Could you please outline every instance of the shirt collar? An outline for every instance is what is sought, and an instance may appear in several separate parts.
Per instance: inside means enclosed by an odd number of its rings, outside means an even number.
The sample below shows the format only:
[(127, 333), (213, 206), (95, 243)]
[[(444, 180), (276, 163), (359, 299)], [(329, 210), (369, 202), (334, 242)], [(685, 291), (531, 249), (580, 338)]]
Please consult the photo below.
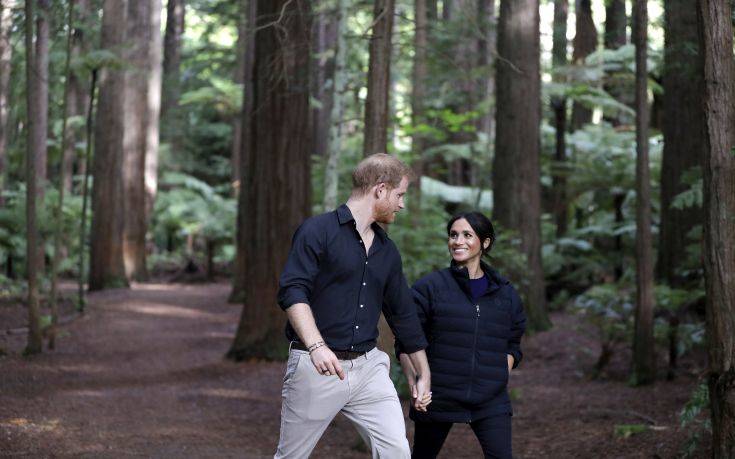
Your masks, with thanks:
[[(335, 210), (340, 226), (350, 222), (356, 222), (349, 208), (346, 204), (342, 204)], [(376, 222), (372, 222), (371, 226), (374, 231), (380, 238), (383, 242), (387, 237), (387, 235), (383, 228)]]

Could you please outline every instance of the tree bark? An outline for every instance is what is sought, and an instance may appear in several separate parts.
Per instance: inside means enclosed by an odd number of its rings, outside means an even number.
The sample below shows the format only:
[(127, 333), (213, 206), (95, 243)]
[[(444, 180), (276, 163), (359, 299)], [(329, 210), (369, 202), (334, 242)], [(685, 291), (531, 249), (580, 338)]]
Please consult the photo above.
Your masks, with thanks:
[[(315, 58), (312, 67), (313, 75), (312, 86), (314, 99), (319, 102), (319, 107), (312, 108), (312, 136), (314, 140), (314, 154), (321, 156), (326, 156), (329, 138), (329, 130), (333, 101), (336, 51), (338, 27), (335, 8), (324, 8), (328, 2), (321, 0), (320, 11), (316, 14), (312, 33), (314, 54)], [(331, 1), (330, 6), (335, 3)]]
[(337, 38), (335, 60), (335, 66), (333, 74), (332, 99), (329, 128), (329, 136), (327, 148), (327, 158), (325, 163), (324, 184), (325, 189), (323, 205), (325, 212), (337, 208), (339, 173), (339, 160), (341, 149), (343, 106), (347, 81), (346, 66), (346, 36), (347, 30), (346, 23), (349, 0), (339, 0), (336, 22), (337, 26)]
[(627, 20), (625, 0), (606, 0), (606, 15), (604, 37), (604, 45), (606, 49), (617, 49), (627, 43), (627, 35), (626, 31), (627, 25)]
[(634, 384), (646, 384), (655, 381), (655, 364), (653, 324), (654, 293), (653, 276), (653, 249), (651, 229), (651, 198), (648, 143), (649, 109), (647, 87), (647, 27), (648, 23), (647, 0), (635, 0), (634, 5), (634, 40), (636, 51), (636, 148), (637, 152), (636, 161), (636, 298), (635, 329), (633, 347)]
[[(36, 17), (36, 37), (35, 48), (36, 70), (34, 80), (37, 86), (38, 124), (36, 133), (39, 137), (39, 144), (36, 153), (36, 182), (39, 205), (43, 206), (45, 191), (45, 184), (48, 175), (47, 171), (48, 152), (47, 145), (48, 123), (49, 71), (49, 21), (51, 13), (50, 0), (37, 0), (38, 11)], [(40, 247), (39, 270), (43, 271), (44, 261), (44, 251)], [(44, 246), (42, 241), (39, 246)]]
[(305, 0), (258, 0), (258, 26), (255, 33), (254, 106), (258, 107), (258, 116), (251, 117), (252, 135), (249, 140), (251, 153), (243, 175), (244, 184), (241, 195), (246, 208), (240, 209), (247, 224), (241, 227), (246, 263), (244, 271), (244, 304), (236, 336), (228, 354), (229, 358), (239, 360), (249, 357), (274, 357), (285, 353), (286, 343), (281, 336), (286, 317), (275, 303), (279, 274), (288, 256), (289, 244), (283, 242), (290, 240), (298, 225), (311, 213), (311, 185), (310, 164), (311, 146), (309, 116), (310, 4)]
[[(124, 201), (122, 173), (123, 149), (123, 135), (125, 108), (125, 70), (110, 67), (101, 69), (99, 97), (94, 139), (95, 145), (93, 166), (92, 219), (91, 228), (89, 290), (93, 291), (113, 287), (128, 287), (123, 258)], [(117, 52), (125, 41), (126, 34), (127, 0), (104, 0), (101, 37), (102, 48)]]
[(500, 4), (500, 15), (498, 35), (498, 54), (504, 58), (497, 63), (497, 76), (496, 149), (492, 174), (494, 198), (493, 209), (494, 218), (505, 228), (518, 231), (521, 238), (521, 249), (527, 258), (530, 286), (524, 289), (526, 300), (525, 307), (531, 328), (538, 330), (548, 329), (551, 325), (547, 314), (543, 270), (541, 265), (540, 192), (540, 65), (539, 0), (502, 0)]
[(26, 56), (26, 101), (28, 123), (27, 128), (26, 185), (26, 271), (28, 286), (27, 301), (29, 322), (27, 342), (25, 352), (29, 354), (41, 353), (42, 349), (42, 338), (40, 326), (37, 271), (39, 250), (37, 250), (39, 239), (37, 224), (37, 212), (36, 208), (37, 196), (37, 163), (38, 151), (42, 149), (41, 140), (45, 138), (45, 132), (39, 132), (41, 115), (40, 111), (42, 104), (39, 103), (39, 89), (36, 79), (39, 70), (33, 44), (35, 12), (34, 4), (37, 0), (26, 0), (25, 8), (26, 28), (25, 34)]
[(181, 133), (182, 114), (179, 105), (179, 101), (181, 88), (180, 75), (182, 41), (185, 25), (185, 0), (167, 0), (167, 16), (164, 41), (163, 72), (162, 80), (163, 82), (161, 108), (161, 142), (169, 143), (174, 153), (178, 152), (181, 143), (177, 141)]
[(663, 129), (664, 143), (661, 176), (661, 213), (657, 267), (657, 277), (673, 286), (682, 286), (686, 280), (681, 271), (684, 260), (681, 250), (694, 242), (686, 236), (694, 226), (702, 223), (703, 209), (696, 207), (675, 210), (671, 205), (675, 196), (690, 187), (682, 181), (682, 174), (696, 167), (700, 167), (703, 156), (704, 134), (704, 114), (701, 98), (703, 88), (702, 64), (698, 49), (697, 10), (688, 7), (690, 3), (683, 0), (665, 1), (665, 41), (663, 79), (665, 108)]
[(393, 18), (395, 10), (394, 0), (375, 0), (374, 5), (374, 20), (370, 42), (370, 53), (367, 86), (367, 99), (365, 103), (365, 120), (363, 154), (367, 156), (377, 153), (387, 153), (387, 130), (389, 111), (390, 70), (391, 61)]
[(495, 94), (495, 80), (494, 76), (495, 58), (497, 51), (497, 33), (496, 4), (495, 0), (480, 0), (478, 4), (478, 14), (480, 22), (482, 37), (479, 41), (479, 64), (481, 68), (485, 69), (481, 81), (482, 93), (481, 98), (484, 102), (487, 111), (481, 116), (478, 127), (480, 132), (484, 133), (487, 137), (490, 146), (494, 140), (495, 128), (494, 100)]
[[(71, 193), (73, 185), (74, 163), (78, 163), (77, 172), (82, 175), (86, 167), (82, 167), (84, 160), (83, 155), (77, 155), (77, 144), (82, 137), (84, 129), (80, 126), (70, 125), (65, 140), (65, 147), (63, 153), (63, 161), (62, 165), (64, 178), (63, 185), (65, 191)], [(89, 27), (90, 17), (90, 6), (88, 0), (74, 0), (74, 24), (71, 24), (72, 30), (71, 55), (72, 62), (88, 51), (89, 45), (85, 32), (86, 27)], [(69, 78), (69, 86), (65, 101), (69, 118), (83, 118), (87, 111), (87, 97), (88, 91), (86, 78), (72, 69)]]
[[(236, 62), (234, 76), (234, 82), (244, 88), (246, 68), (246, 62), (248, 35), (250, 28), (248, 24), (248, 8), (249, 0), (241, 0), (238, 4), (238, 20), (237, 24), (238, 36), (236, 44)], [(237, 197), (240, 189), (241, 181), (241, 160), (242, 128), (243, 123), (242, 116), (242, 109), (234, 118), (233, 123), (231, 154), (231, 161), (232, 173), (231, 178), (234, 196)], [(244, 102), (244, 97), (240, 102)]]
[(735, 128), (734, 92), (735, 66), (733, 59), (733, 32), (731, 3), (723, 1), (699, 0), (697, 4), (701, 55), (704, 63), (704, 81), (703, 102), (705, 115), (704, 157), (702, 162), (704, 189), (704, 263), (705, 269), (707, 338), (709, 353), (709, 365), (708, 380), (713, 438), (713, 459), (735, 458), (735, 247), (732, 243), (735, 238), (735, 226), (732, 221), (735, 214)]
[(414, 36), (414, 52), (412, 74), (412, 91), (411, 96), (412, 118), (412, 125), (415, 129), (412, 135), (412, 151), (413, 161), (412, 166), (417, 182), (416, 186), (412, 188), (412, 195), (416, 218), (420, 218), (420, 202), (421, 198), (420, 181), (424, 171), (423, 152), (426, 148), (427, 144), (424, 134), (416, 128), (422, 124), (426, 123), (425, 112), (425, 100), (427, 96), (427, 86), (428, 70), (427, 53), (429, 45), (428, 34), (428, 21), (427, 0), (414, 0), (415, 31)]
[[(565, 97), (553, 97), (551, 101), (551, 107), (554, 114), (555, 138), (555, 150), (554, 161), (552, 169), (553, 186), (553, 211), (557, 237), (562, 237), (566, 234), (568, 225), (568, 208), (566, 186), (567, 181), (566, 158), (566, 140), (567, 102)], [(552, 64), (555, 70), (564, 67), (568, 64), (567, 51), (567, 36), (568, 0), (555, 0), (554, 5)], [(556, 72), (553, 79), (559, 83), (565, 80)]]
[[(243, 194), (246, 170), (249, 166), (251, 146), (251, 128), (254, 97), (254, 86), (253, 71), (255, 59), (255, 33), (249, 33), (245, 44), (243, 60), (244, 64), (243, 102), (241, 118), (239, 168), (240, 183), (238, 197), (238, 212), (236, 230), (236, 252), (233, 273), (233, 286), (228, 301), (232, 303), (241, 303), (244, 299), (246, 255), (245, 248), (247, 233), (244, 229), (249, 223), (244, 212), (248, 205), (247, 195)], [(247, 28), (254, 32), (257, 15), (257, 0), (248, 0)]]
[(15, 5), (15, 0), (0, 0), (0, 206), (4, 205), (4, 199), (2, 193), (5, 188), (6, 166), (6, 150), (8, 138), (8, 120), (10, 101), (10, 83), (11, 61), (13, 48), (10, 40), (12, 25), (12, 9)]
[[(579, 65), (584, 64), (587, 56), (596, 50), (597, 44), (597, 31), (593, 19), (591, 5), (591, 0), (576, 0), (576, 33), (573, 42), (573, 63)], [(592, 110), (577, 102), (573, 104), (571, 126), (572, 131), (580, 129), (583, 125), (591, 122), (592, 118)]]
[(153, 197), (147, 197), (155, 192), (155, 168), (158, 143), (158, 112), (160, 105), (160, 26), (160, 0), (143, 0), (128, 3), (127, 29), (128, 45), (127, 61), (132, 67), (125, 76), (125, 84), (123, 148), (124, 228), (123, 237), (123, 256), (127, 278), (142, 281), (147, 280), (148, 276), (146, 265), (146, 242), (149, 202), (151, 208)]

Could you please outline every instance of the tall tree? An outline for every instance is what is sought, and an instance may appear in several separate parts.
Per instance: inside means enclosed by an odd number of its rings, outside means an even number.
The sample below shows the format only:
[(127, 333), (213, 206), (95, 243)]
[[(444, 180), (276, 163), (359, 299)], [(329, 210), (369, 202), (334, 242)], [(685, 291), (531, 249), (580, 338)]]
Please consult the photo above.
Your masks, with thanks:
[(626, 44), (627, 40), (627, 36), (626, 32), (627, 26), (627, 20), (625, 0), (607, 0), (605, 9), (606, 13), (604, 36), (604, 45), (606, 49), (616, 49)]
[(155, 167), (149, 172), (150, 164), (157, 164), (158, 144), (158, 117), (160, 105), (160, 58), (161, 54), (160, 21), (161, 0), (141, 0), (128, 3), (127, 28), (127, 63), (133, 68), (125, 74), (123, 149), (124, 226), (123, 237), (123, 258), (128, 279), (146, 280), (148, 276), (146, 265), (146, 239), (149, 202), (152, 208), (152, 198), (146, 195), (155, 192)]
[[(248, 195), (242, 193), (244, 185), (245, 170), (248, 166), (252, 143), (251, 139), (252, 115), (254, 105), (254, 85), (253, 72), (255, 56), (255, 26), (257, 15), (257, 0), (247, 0), (247, 29), (252, 32), (246, 35), (246, 40), (243, 46), (243, 93), (242, 112), (240, 116), (241, 127), (239, 133), (241, 139), (238, 163), (239, 167), (238, 175), (240, 183), (238, 197), (238, 211), (236, 229), (236, 250), (233, 273), (233, 286), (228, 301), (232, 303), (240, 303), (244, 299), (246, 255), (245, 246), (248, 233), (243, 229), (249, 224), (245, 211), (248, 205)], [(244, 4), (240, 7), (245, 8)]]
[[(591, 0), (576, 0), (576, 6), (575, 10), (576, 18), (576, 32), (573, 41), (573, 63), (580, 65), (585, 63), (586, 57), (596, 50), (597, 44), (597, 30), (593, 18), (591, 4)], [(571, 126), (572, 131), (579, 129), (585, 124), (590, 123), (592, 119), (592, 110), (578, 102), (573, 103)]]
[[(412, 91), (411, 96), (412, 118), (412, 124), (415, 129), (412, 135), (412, 151), (413, 161), (412, 166), (418, 182), (413, 189), (416, 210), (420, 211), (420, 182), (424, 167), (422, 155), (427, 145), (424, 133), (416, 127), (426, 122), (425, 115), (425, 104), (427, 95), (428, 71), (427, 53), (429, 45), (428, 34), (428, 21), (427, 0), (414, 0), (415, 31), (414, 36), (414, 50), (412, 74)], [(418, 218), (420, 212), (413, 212)]]
[(15, 0), (0, 0), (0, 205), (4, 204), (2, 192), (5, 186), (6, 164), (7, 129), (10, 97), (10, 83), (11, 61), (13, 48), (10, 40), (12, 25), (12, 9)]
[(37, 198), (37, 164), (36, 159), (39, 155), (38, 151), (44, 147), (46, 136), (44, 131), (39, 131), (42, 105), (39, 101), (39, 88), (37, 83), (38, 65), (33, 46), (34, 38), (35, 0), (26, 0), (25, 10), (26, 80), (27, 133), (26, 176), (26, 272), (28, 284), (28, 314), (29, 322), (26, 352), (32, 354), (42, 352), (42, 338), (39, 319), (38, 276), (37, 276), (39, 251), (37, 250), (39, 239), (37, 223), (37, 212), (36, 208)]
[[(74, 19), (75, 1), (69, 0), (67, 18), (67, 32), (66, 55), (64, 69), (64, 81), (61, 136), (61, 151), (65, 152), (69, 137), (67, 133), (69, 113), (69, 96), (71, 81), (71, 69), (72, 39), (74, 31)], [(62, 257), (61, 242), (63, 231), (62, 225), (58, 225), (54, 231), (54, 247), (51, 272), (51, 290), (50, 297), (51, 325), (48, 340), (48, 347), (54, 350), (58, 323), (58, 305), (57, 301), (58, 291), (58, 273)], [(67, 171), (64, 165), (64, 158), (62, 154), (59, 183), (59, 196), (55, 211), (55, 221), (62, 221), (64, 201), (66, 189), (64, 185)]]
[[(64, 140), (65, 145), (62, 164), (63, 186), (66, 192), (72, 192), (74, 164), (78, 164), (77, 172), (82, 175), (86, 169), (83, 156), (77, 154), (76, 150), (78, 141), (82, 138), (83, 129), (78, 126), (82, 123), (74, 123), (69, 125)], [(71, 45), (71, 61), (78, 60), (89, 48), (89, 38), (85, 36), (86, 29), (90, 24), (90, 9), (89, 0), (74, 0), (73, 14), (75, 18), (73, 24), (69, 24), (72, 28)], [(72, 68), (68, 78), (68, 89), (65, 93), (65, 103), (67, 108), (68, 116), (79, 119), (85, 116), (87, 109), (88, 84), (82, 75)]]
[(335, 57), (335, 67), (333, 76), (332, 97), (332, 103), (330, 117), (328, 142), (326, 151), (324, 191), (323, 209), (328, 210), (336, 208), (338, 196), (338, 168), (341, 149), (343, 106), (343, 99), (345, 94), (347, 79), (346, 66), (347, 62), (346, 57), (347, 10), (349, 5), (349, 0), (339, 0), (336, 20), (337, 26), (337, 39)]
[(178, 141), (182, 127), (180, 123), (182, 120), (179, 102), (181, 87), (181, 74), (180, 76), (182, 41), (185, 25), (185, 0), (167, 0), (167, 15), (164, 40), (163, 73), (162, 79), (163, 85), (161, 107), (161, 141), (171, 143), (171, 148), (176, 154), (180, 146)]
[[(236, 45), (236, 62), (234, 76), (234, 82), (244, 88), (246, 69), (247, 46), (250, 29), (248, 25), (248, 10), (249, 0), (243, 0), (238, 3), (238, 14), (237, 25), (238, 35)], [(241, 177), (241, 156), (242, 132), (243, 123), (242, 116), (242, 109), (240, 113), (236, 114), (233, 121), (233, 129), (231, 151), (232, 182), (234, 194), (237, 196), (239, 192)]]
[[(112, 287), (128, 286), (123, 255), (124, 206), (122, 174), (125, 88), (125, 71), (117, 66), (109, 66), (101, 70), (99, 96), (94, 139), (95, 145), (93, 166), (92, 219), (91, 226), (89, 290), (97, 290)], [(117, 54), (125, 41), (126, 34), (127, 0), (104, 0), (101, 36), (101, 47)]]
[(374, 5), (374, 16), (369, 48), (370, 53), (367, 86), (367, 99), (365, 105), (365, 122), (363, 152), (364, 156), (387, 151), (387, 133), (389, 110), (390, 71), (391, 61), (393, 20), (395, 12), (395, 0), (375, 0)]
[(494, 112), (491, 108), (494, 102), (495, 92), (495, 81), (494, 74), (495, 58), (497, 51), (497, 33), (496, 4), (495, 0), (479, 0), (478, 5), (478, 16), (480, 24), (480, 32), (482, 36), (479, 41), (479, 59), (478, 63), (482, 70), (483, 76), (481, 79), (481, 98), (486, 108), (479, 121), (478, 130), (487, 136), (489, 142), (492, 142), (494, 137), (494, 123), (495, 119)]
[(635, 94), (636, 114), (636, 236), (636, 300), (635, 327), (633, 347), (633, 360), (634, 380), (636, 384), (644, 384), (652, 382), (655, 378), (655, 363), (653, 325), (654, 294), (653, 289), (653, 249), (651, 229), (651, 198), (648, 143), (649, 116), (648, 95), (647, 52), (647, 29), (648, 23), (647, 0), (635, 0), (634, 5), (634, 35), (636, 70), (636, 90)]
[[(36, 31), (35, 49), (34, 56), (36, 63), (34, 81), (36, 85), (38, 110), (37, 115), (37, 134), (43, 137), (36, 151), (36, 166), (37, 194), (42, 204), (45, 194), (45, 182), (47, 178), (47, 165), (48, 151), (47, 147), (48, 119), (49, 75), (49, 36), (51, 9), (50, 0), (37, 0)], [(43, 270), (44, 262), (44, 250), (39, 246), (39, 269)]]
[(520, 232), (521, 249), (527, 258), (530, 280), (530, 286), (525, 289), (526, 307), (530, 326), (536, 330), (548, 329), (551, 325), (547, 313), (543, 270), (541, 262), (540, 195), (540, 65), (539, 0), (501, 0), (498, 36), (498, 54), (504, 58), (497, 62), (497, 77), (496, 146), (492, 172), (493, 188), (493, 216), (503, 227)]
[[(566, 185), (566, 135), (567, 111), (567, 101), (565, 97), (552, 97), (551, 106), (554, 115), (555, 137), (555, 150), (553, 172), (553, 211), (557, 237), (561, 237), (567, 232), (568, 212)], [(557, 71), (568, 64), (567, 51), (567, 36), (568, 0), (554, 0), (553, 34), (552, 61), (555, 71), (554, 80), (558, 82), (565, 80)]]
[(656, 267), (657, 277), (673, 286), (681, 286), (685, 280), (681, 272), (684, 259), (680, 250), (693, 242), (687, 236), (694, 226), (702, 223), (702, 209), (695, 207), (676, 209), (671, 206), (674, 197), (689, 188), (681, 175), (701, 165), (704, 141), (704, 114), (701, 102), (702, 84), (701, 60), (698, 50), (697, 12), (683, 0), (670, 0), (664, 3), (665, 23), (665, 43), (663, 76), (664, 96), (664, 124), (663, 128), (664, 142), (661, 177), (661, 209), (658, 258)]
[(322, 0), (316, 3), (316, 9), (312, 32), (314, 60), (312, 67), (312, 81), (313, 99), (319, 102), (312, 108), (312, 134), (315, 154), (322, 156), (326, 155), (333, 100), (333, 94), (337, 37), (337, 25), (335, 2)]
[(279, 274), (288, 255), (289, 245), (282, 242), (288, 241), (299, 224), (309, 215), (311, 206), (311, 185), (310, 164), (311, 146), (309, 117), (310, 3), (306, 0), (259, 0), (257, 5), (258, 17), (255, 35), (254, 92), (254, 106), (258, 107), (258, 116), (251, 117), (250, 153), (244, 172), (241, 194), (245, 208), (240, 210), (248, 223), (241, 228), (247, 262), (244, 271), (244, 304), (236, 336), (227, 357), (239, 360), (251, 356), (275, 356), (284, 346), (281, 331), (286, 318), (275, 304)]
[[(625, 0), (610, 0), (606, 2), (606, 17), (604, 27), (604, 45), (605, 49), (616, 50), (627, 43), (627, 20)], [(617, 100), (628, 105), (634, 104), (629, 94), (634, 92), (630, 86), (628, 75), (626, 72), (616, 72), (606, 71), (604, 89)], [(605, 114), (604, 119), (615, 126), (627, 121), (622, 114), (611, 115)]]
[(732, 243), (735, 238), (735, 157), (733, 153), (735, 146), (735, 64), (733, 60), (733, 32), (731, 3), (724, 1), (701, 0), (697, 2), (700, 44), (699, 48), (704, 64), (704, 82), (703, 100), (705, 120), (704, 153), (703, 157), (704, 225), (704, 256), (706, 295), (706, 324), (709, 359), (708, 381), (713, 438), (713, 458), (720, 459), (735, 457), (735, 247)]

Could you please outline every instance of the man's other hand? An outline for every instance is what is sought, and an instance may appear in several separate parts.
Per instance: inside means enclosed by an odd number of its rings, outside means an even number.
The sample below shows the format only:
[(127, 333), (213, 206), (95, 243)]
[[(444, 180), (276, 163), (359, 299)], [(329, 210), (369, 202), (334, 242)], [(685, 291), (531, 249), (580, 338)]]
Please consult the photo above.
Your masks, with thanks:
[(310, 353), (311, 360), (318, 373), (327, 376), (337, 376), (343, 381), (345, 377), (344, 372), (335, 354), (325, 345), (317, 348)]

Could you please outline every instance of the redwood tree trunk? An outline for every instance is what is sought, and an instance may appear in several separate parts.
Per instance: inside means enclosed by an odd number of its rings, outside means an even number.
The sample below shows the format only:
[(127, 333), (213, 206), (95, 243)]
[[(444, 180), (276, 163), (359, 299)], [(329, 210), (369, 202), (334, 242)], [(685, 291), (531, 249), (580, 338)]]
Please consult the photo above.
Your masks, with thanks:
[(27, 138), (26, 173), (26, 272), (28, 284), (27, 302), (29, 323), (26, 353), (34, 354), (42, 352), (42, 338), (39, 319), (38, 279), (37, 275), (39, 250), (37, 250), (39, 239), (37, 224), (37, 212), (36, 208), (37, 196), (37, 163), (34, 159), (38, 156), (38, 152), (42, 147), (41, 143), (45, 138), (45, 132), (39, 132), (41, 114), (39, 112), (41, 108), (39, 101), (38, 86), (35, 79), (38, 71), (38, 61), (33, 51), (34, 21), (35, 17), (34, 8), (35, 0), (27, 0), (25, 7), (26, 29), (25, 33), (26, 55), (26, 102), (28, 123), (26, 129)]
[[(576, 33), (573, 42), (573, 62), (576, 64), (583, 64), (587, 56), (596, 50), (597, 44), (597, 31), (593, 20), (591, 4), (591, 0), (576, 0)], [(592, 110), (575, 101), (573, 105), (571, 127), (572, 131), (579, 129), (585, 124), (590, 123), (592, 119)]]
[(647, 384), (655, 379), (655, 364), (653, 324), (654, 293), (653, 276), (653, 253), (651, 227), (651, 198), (648, 143), (649, 112), (647, 88), (647, 27), (648, 21), (647, 0), (636, 0), (634, 4), (634, 40), (636, 51), (636, 165), (636, 296), (635, 329), (633, 347), (634, 384)]
[[(604, 34), (604, 47), (607, 49), (617, 49), (627, 43), (627, 20), (625, 0), (610, 0), (606, 2), (606, 14)], [(605, 79), (604, 89), (617, 100), (628, 105), (632, 105), (633, 101), (630, 94), (634, 93), (633, 89), (630, 84), (627, 72), (620, 72), (614, 73), (606, 72)], [(623, 115), (618, 114), (617, 116), (612, 116), (606, 115), (604, 119), (615, 126), (628, 122)]]
[(530, 284), (524, 292), (526, 299), (525, 307), (530, 327), (536, 330), (548, 329), (551, 325), (547, 314), (543, 271), (541, 263), (540, 196), (540, 121), (539, 0), (503, 0), (500, 4), (500, 15), (498, 35), (498, 54), (504, 58), (497, 63), (497, 108), (496, 147), (492, 176), (494, 197), (493, 216), (505, 228), (518, 231), (521, 238), (521, 250), (526, 254)]
[[(99, 97), (94, 139), (95, 145), (93, 167), (92, 216), (90, 240), (90, 260), (89, 291), (98, 290), (111, 287), (128, 287), (123, 258), (124, 200), (122, 174), (125, 85), (125, 71), (121, 69), (105, 68), (101, 70)], [(105, 0), (103, 5), (102, 34), (101, 41), (102, 47), (109, 50), (119, 50), (125, 40), (127, 9), (127, 0)]]
[(707, 338), (709, 353), (709, 371), (708, 378), (713, 438), (713, 457), (719, 459), (735, 457), (735, 247), (732, 243), (735, 238), (735, 226), (732, 219), (735, 214), (735, 129), (734, 95), (735, 67), (733, 60), (733, 33), (731, 4), (725, 1), (699, 0), (698, 5), (698, 19), (700, 34), (700, 53), (704, 61), (704, 84), (703, 100), (705, 115), (704, 158), (702, 163), (704, 190), (704, 259), (705, 271)]
[[(427, 0), (414, 0), (415, 31), (414, 36), (414, 52), (412, 74), (412, 91), (411, 96), (412, 118), (412, 126), (415, 128), (426, 122), (425, 115), (425, 104), (427, 95), (428, 71), (427, 53), (429, 44), (428, 35), (428, 21)], [(412, 133), (412, 149), (413, 161), (412, 165), (417, 182), (412, 191), (414, 214), (417, 219), (420, 212), (420, 181), (424, 171), (422, 156), (427, 144), (424, 134), (418, 129)]]
[[(254, 68), (254, 106), (258, 106), (258, 116), (251, 117), (252, 131), (248, 163), (243, 176), (244, 186), (241, 193), (246, 208), (240, 209), (247, 224), (241, 227), (245, 257), (248, 262), (244, 270), (244, 305), (235, 339), (227, 357), (239, 360), (250, 356), (273, 357), (285, 353), (286, 343), (282, 336), (285, 315), (276, 304), (279, 275), (288, 255), (289, 241), (299, 224), (310, 214), (311, 202), (310, 156), (312, 152), (310, 134), (309, 114), (310, 4), (307, 0), (259, 0), (255, 42), (256, 54)], [(267, 25), (283, 13), (279, 27)]]
[(703, 211), (697, 207), (674, 209), (671, 204), (675, 196), (690, 187), (682, 181), (682, 174), (701, 165), (704, 141), (704, 113), (701, 99), (703, 80), (698, 44), (697, 12), (684, 0), (670, 0), (665, 3), (665, 44), (663, 81), (665, 110), (663, 131), (664, 143), (661, 176), (661, 213), (657, 267), (657, 277), (673, 286), (681, 286), (686, 280), (680, 271), (683, 266), (682, 250), (688, 245), (699, 242), (689, 239), (687, 235), (695, 225), (702, 223)]
[[(314, 149), (314, 154), (321, 156), (326, 156), (329, 134), (329, 130), (333, 101), (333, 92), (337, 35), (337, 24), (335, 8), (323, 8), (328, 3), (322, 0), (320, 7), (321, 11), (316, 15), (312, 34), (313, 38), (314, 61), (312, 67), (313, 80), (311, 81), (314, 99), (319, 102), (319, 106), (312, 108), (312, 133)], [(331, 7), (335, 2), (330, 2)]]
[(12, 24), (12, 12), (11, 7), (14, 6), (14, 0), (0, 0), (0, 206), (3, 206), (3, 201), (2, 192), (5, 188), (6, 162), (6, 150), (8, 134), (8, 122), (10, 95), (10, 84), (9, 86), (11, 68), (12, 46), (10, 40)]
[[(566, 186), (566, 140), (567, 102), (565, 97), (556, 97), (551, 99), (551, 107), (554, 114), (555, 138), (555, 150), (554, 161), (552, 169), (553, 173), (553, 211), (557, 237), (563, 237), (567, 231), (568, 224), (568, 208)], [(568, 0), (554, 0), (553, 45), (552, 54), (553, 66), (555, 70), (566, 66), (568, 62), (567, 53), (567, 36)], [(554, 74), (555, 81), (564, 81), (558, 74)]]
[(163, 74), (162, 79), (163, 83), (161, 107), (161, 141), (170, 143), (174, 154), (177, 152), (180, 144), (177, 139), (181, 132), (181, 113), (179, 108), (180, 86), (180, 74), (182, 39), (185, 25), (185, 0), (167, 0), (167, 16), (164, 41)]
[[(248, 25), (248, 0), (241, 0), (238, 4), (238, 20), (237, 24), (238, 36), (236, 44), (236, 62), (234, 76), (235, 83), (244, 87), (246, 67), (246, 52), (248, 40), (248, 34), (250, 29)], [(241, 183), (241, 155), (242, 133), (242, 109), (234, 118), (233, 123), (231, 153), (231, 179), (233, 188), (233, 192), (236, 197), (239, 192)]]
[[(240, 137), (239, 171), (240, 183), (238, 197), (238, 212), (236, 230), (236, 252), (233, 273), (233, 286), (228, 301), (232, 303), (241, 303), (244, 299), (246, 255), (245, 250), (246, 238), (248, 233), (244, 231), (244, 227), (249, 224), (245, 211), (248, 205), (248, 195), (244, 194), (244, 179), (246, 171), (249, 166), (251, 144), (251, 119), (254, 95), (253, 89), (254, 85), (253, 72), (255, 57), (255, 47), (254, 34), (247, 34), (248, 39), (244, 47), (243, 67), (243, 108), (242, 106)], [(257, 16), (257, 0), (248, 0), (247, 25), (248, 30), (254, 30)]]
[[(158, 135), (158, 112), (160, 105), (160, 13), (161, 7), (160, 0), (141, 0), (128, 3), (127, 29), (128, 47), (127, 61), (133, 68), (125, 75), (125, 85), (123, 149), (124, 228), (123, 236), (123, 256), (127, 278), (142, 281), (149, 277), (146, 266), (146, 239), (148, 215), (147, 194), (155, 189), (155, 185), (151, 183), (147, 164), (156, 163)], [(156, 176), (154, 167), (152, 177)]]
[(387, 130), (389, 110), (390, 69), (391, 61), (393, 18), (395, 11), (395, 5), (394, 0), (375, 0), (374, 5), (374, 22), (370, 42), (370, 54), (367, 87), (367, 99), (365, 105), (365, 122), (363, 151), (364, 157), (376, 153), (387, 153)]
[(336, 22), (337, 26), (337, 38), (335, 60), (335, 68), (333, 73), (332, 102), (328, 131), (329, 135), (326, 154), (324, 181), (324, 192), (323, 207), (325, 211), (331, 210), (337, 207), (339, 174), (338, 168), (341, 149), (343, 105), (347, 80), (346, 65), (346, 58), (347, 8), (350, 0), (339, 0)]
[[(81, 165), (84, 161), (82, 155), (78, 155), (76, 150), (77, 144), (83, 137), (83, 128), (81, 123), (77, 125), (71, 124), (67, 130), (62, 166), (64, 173), (64, 188), (67, 192), (72, 193), (74, 166), (75, 162), (79, 164), (78, 173), (84, 173)], [(89, 26), (90, 8), (88, 0), (74, 0), (74, 21), (72, 33), (71, 51), (72, 61), (79, 59), (89, 48), (88, 41), (85, 36), (85, 28)], [(78, 118), (83, 118), (87, 110), (87, 104), (88, 84), (84, 76), (72, 70), (69, 76), (68, 90), (65, 101), (69, 117)]]

